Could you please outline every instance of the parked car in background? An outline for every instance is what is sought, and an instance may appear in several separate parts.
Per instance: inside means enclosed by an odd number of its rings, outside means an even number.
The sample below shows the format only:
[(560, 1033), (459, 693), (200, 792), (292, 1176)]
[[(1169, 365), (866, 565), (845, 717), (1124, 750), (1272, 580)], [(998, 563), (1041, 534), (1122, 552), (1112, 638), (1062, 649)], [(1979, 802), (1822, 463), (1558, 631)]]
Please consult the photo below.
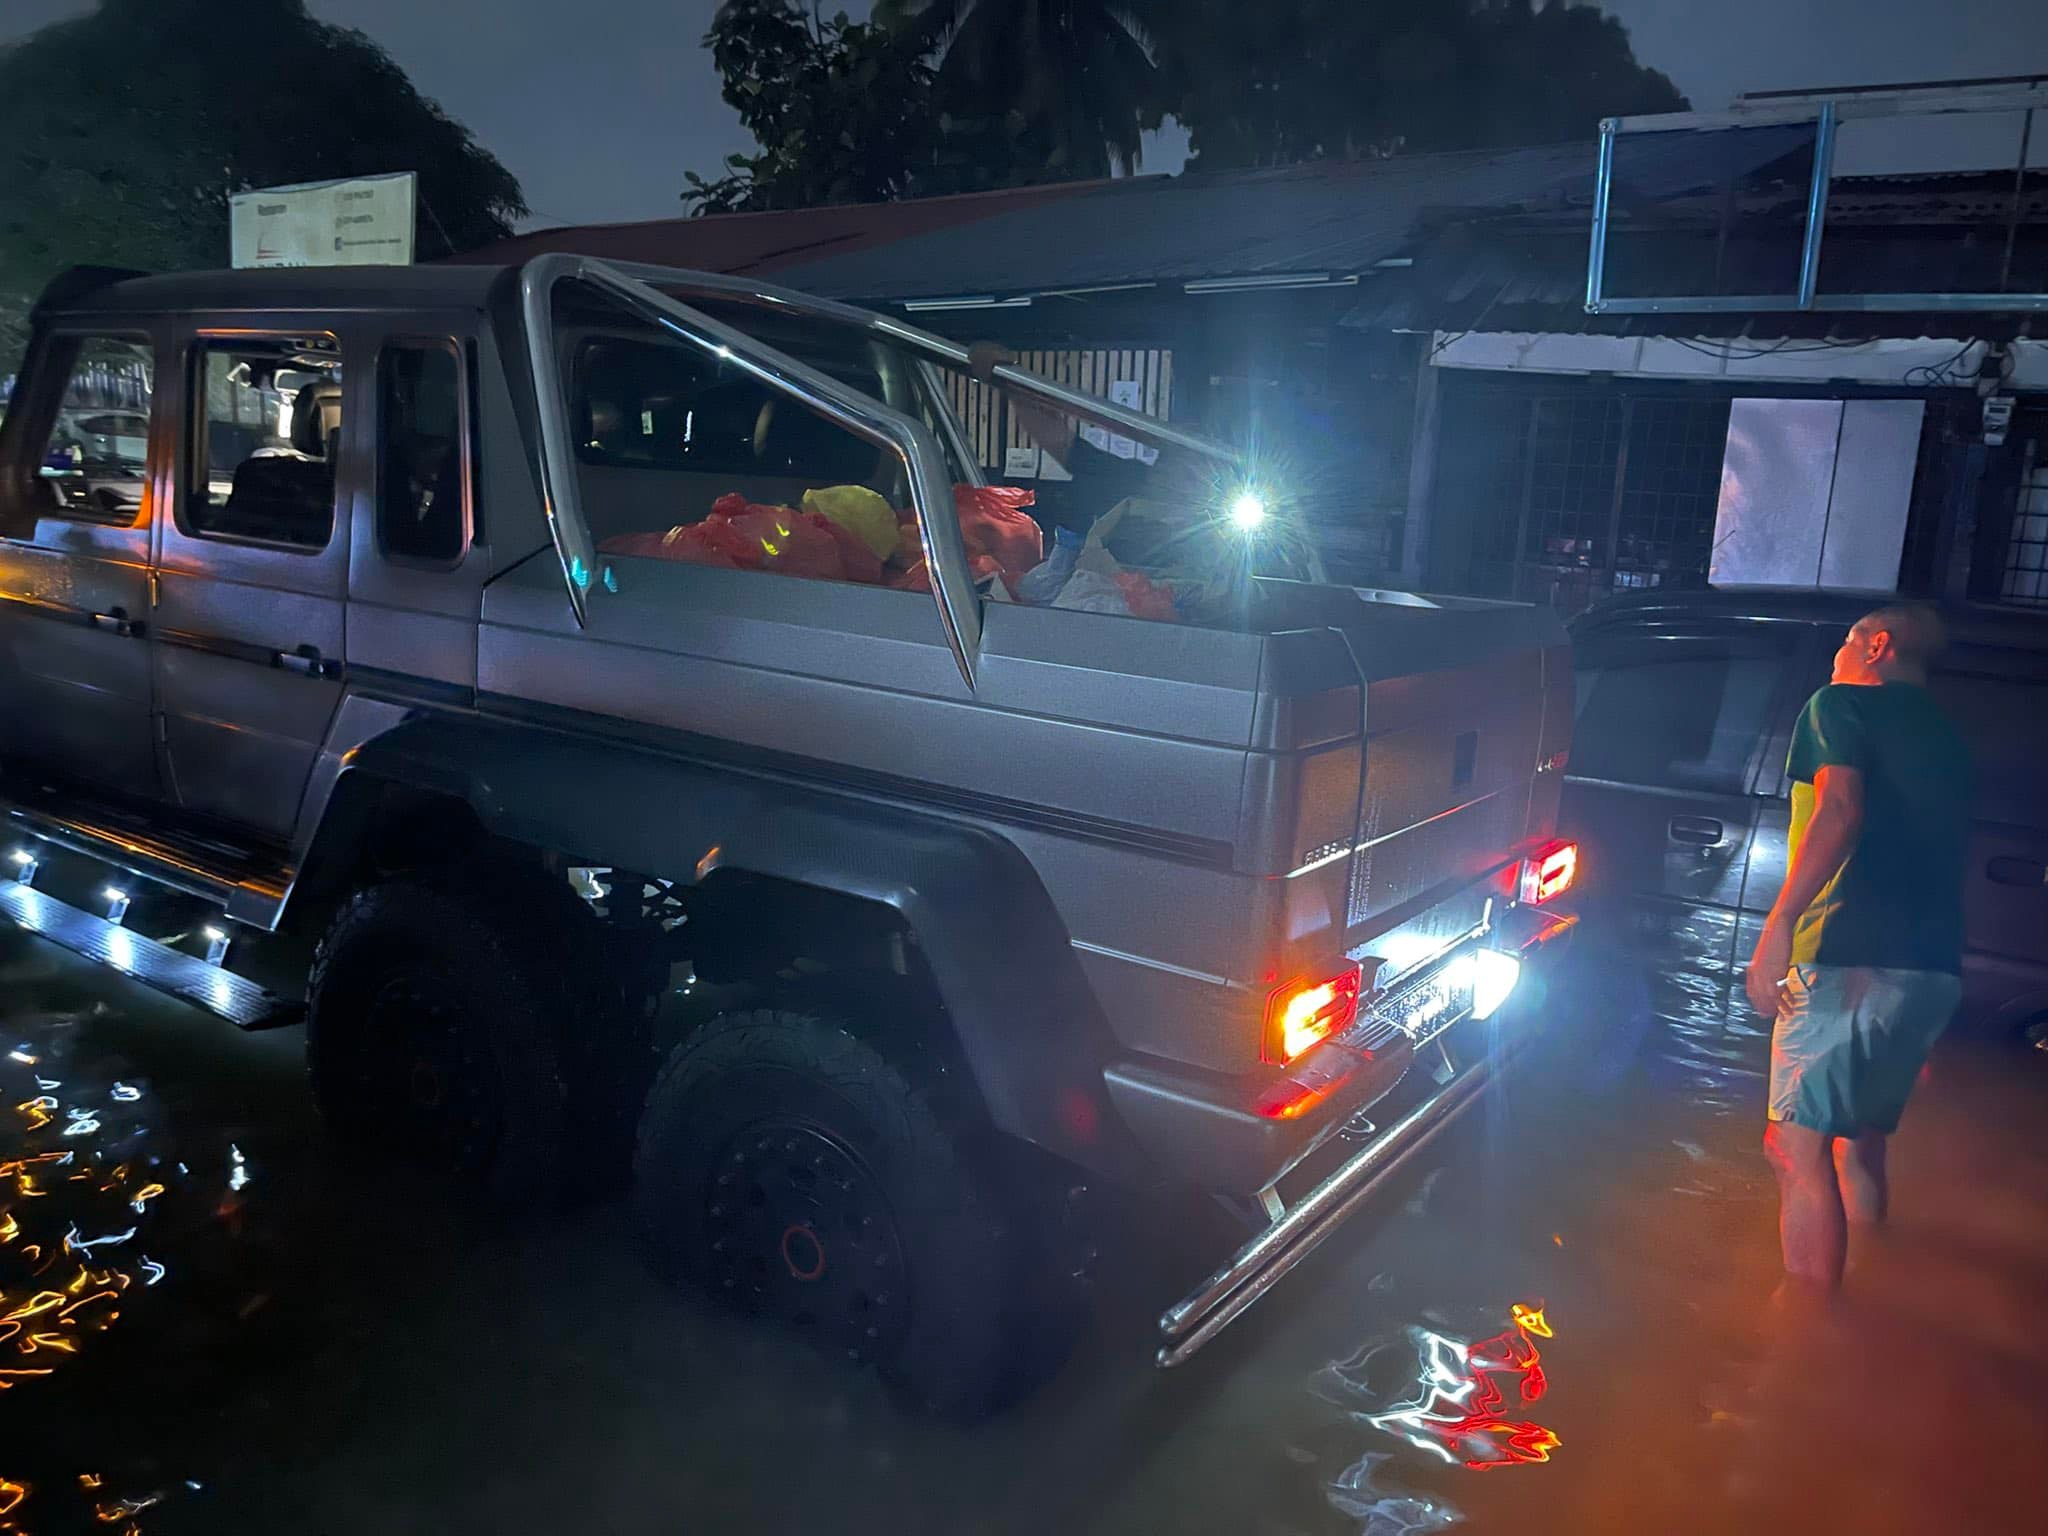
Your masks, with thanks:
[(135, 513), (142, 503), (149, 420), (147, 413), (128, 410), (65, 411), (60, 414), (40, 471), (55, 498), (68, 508), (109, 516)]
[[(1560, 835), (1580, 841), (1584, 863), (1578, 895), (1606, 958), (1640, 975), (1649, 1009), (1676, 1018), (1709, 1006), (1742, 1008), (1740, 976), (1786, 870), (1790, 788), (1784, 767), (1795, 717), (1811, 693), (1828, 681), (1834, 651), (1848, 625), (1886, 599), (1867, 594), (1726, 590), (1637, 594), (1602, 604), (1573, 621), (1576, 685), (1574, 736), (1560, 818)], [(1933, 693), (1972, 747), (1979, 782), (1968, 878), (1963, 1028), (2043, 1038), (2048, 1019), (2048, 613), (1960, 604), (1943, 609), (1953, 643), (1930, 680)]]

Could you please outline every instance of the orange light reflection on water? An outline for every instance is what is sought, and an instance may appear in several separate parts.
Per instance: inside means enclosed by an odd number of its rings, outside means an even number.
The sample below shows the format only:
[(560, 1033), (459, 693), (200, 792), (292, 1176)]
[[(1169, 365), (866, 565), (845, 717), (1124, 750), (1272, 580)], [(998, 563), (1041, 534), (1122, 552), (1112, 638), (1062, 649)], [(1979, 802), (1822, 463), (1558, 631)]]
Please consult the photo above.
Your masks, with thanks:
[(1506, 1382), (1512, 1381), (1522, 1404), (1539, 1402), (1549, 1387), (1533, 1337), (1555, 1337), (1541, 1305), (1513, 1307), (1514, 1328), (1471, 1345), (1425, 1328), (1412, 1330), (1420, 1355), (1419, 1395), (1383, 1413), (1364, 1415), (1365, 1421), (1449, 1462), (1477, 1470), (1548, 1461), (1561, 1439), (1545, 1425), (1505, 1416)]

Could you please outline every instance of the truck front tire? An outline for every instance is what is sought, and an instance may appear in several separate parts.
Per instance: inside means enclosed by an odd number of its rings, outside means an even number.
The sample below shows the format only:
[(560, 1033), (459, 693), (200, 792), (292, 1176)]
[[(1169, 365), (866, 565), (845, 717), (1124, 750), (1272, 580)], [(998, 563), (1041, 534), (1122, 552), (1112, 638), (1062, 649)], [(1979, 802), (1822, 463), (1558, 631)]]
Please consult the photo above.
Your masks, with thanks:
[(689, 1282), (744, 1312), (790, 1325), (829, 1353), (872, 1363), (918, 1404), (950, 1418), (974, 1418), (1005, 1407), (1058, 1367), (1068, 1350), (1072, 1308), (1056, 1307), (1038, 1282), (1042, 1258), (1025, 1202), (1012, 1197), (975, 1135), (944, 1125), (917, 1079), (835, 1020), (810, 1014), (763, 1011), (721, 1016), (694, 1033), (671, 1057), (648, 1098), (635, 1166), (637, 1215), (655, 1265), (666, 1279)]
[(559, 943), (529, 904), (432, 876), (404, 877), (359, 891), (344, 902), (318, 947), (310, 978), (306, 1049), (314, 1097), (325, 1120), (343, 1145), (369, 1156), (397, 1156), (471, 1182), (501, 1206), (516, 1207), (549, 1201), (560, 1189), (569, 1122), (567, 1097), (555, 1040), (557, 1021), (574, 1006)]

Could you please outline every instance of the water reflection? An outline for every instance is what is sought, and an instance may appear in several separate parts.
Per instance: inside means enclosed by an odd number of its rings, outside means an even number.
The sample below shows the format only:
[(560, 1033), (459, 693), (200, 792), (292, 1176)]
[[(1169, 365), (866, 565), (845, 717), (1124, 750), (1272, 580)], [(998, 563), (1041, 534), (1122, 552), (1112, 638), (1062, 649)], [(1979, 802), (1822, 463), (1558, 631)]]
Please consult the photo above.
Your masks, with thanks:
[[(163, 1168), (151, 1150), (151, 1108), (145, 1087), (125, 1080), (102, 1084), (73, 1078), (59, 1059), (70, 1017), (46, 1021), (52, 1045), (38, 1049), (25, 1044), (0, 1058), (0, 1104), (11, 1105), (12, 1116), (0, 1115), (0, 1390), (10, 1397), (49, 1389), (60, 1373), (79, 1367), (94, 1339), (117, 1327), (131, 1307), (131, 1292), (156, 1286), (171, 1272), (140, 1250), (144, 1234), (176, 1200), (185, 1167)], [(0, 1534), (26, 1536), (28, 1523), (82, 1515), (119, 1536), (143, 1536), (142, 1514), (164, 1502), (165, 1489), (109, 1489), (104, 1473), (83, 1472), (41, 1490), (26, 1478), (0, 1475)], [(232, 1168), (247, 1178), (238, 1155)], [(33, 1404), (9, 1403), (17, 1413)]]
[[(1550, 1427), (1516, 1414), (1543, 1399), (1549, 1385), (1536, 1340), (1555, 1337), (1543, 1305), (1517, 1303), (1510, 1308), (1511, 1327), (1474, 1342), (1423, 1324), (1410, 1325), (1399, 1334), (1373, 1341), (1349, 1358), (1326, 1366), (1315, 1381), (1317, 1394), (1347, 1410), (1355, 1422), (1399, 1440), (1445, 1464), (1476, 1471), (1548, 1461), (1562, 1441)], [(1360, 1523), (1360, 1536), (1397, 1536), (1442, 1528), (1461, 1518), (1454, 1505), (1387, 1481), (1393, 1453), (1373, 1448), (1342, 1473), (1328, 1490), (1332, 1506)]]

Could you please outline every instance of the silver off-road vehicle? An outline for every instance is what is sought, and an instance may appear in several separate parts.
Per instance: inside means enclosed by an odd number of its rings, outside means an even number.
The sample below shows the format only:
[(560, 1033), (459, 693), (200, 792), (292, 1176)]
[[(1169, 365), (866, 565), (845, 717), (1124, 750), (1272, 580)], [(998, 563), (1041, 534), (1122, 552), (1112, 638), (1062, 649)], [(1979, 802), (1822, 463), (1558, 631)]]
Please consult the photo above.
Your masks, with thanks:
[[(731, 278), (546, 255), (523, 266), (67, 275), (44, 297), (0, 454), (0, 789), (11, 817), (0, 905), (10, 919), (249, 1028), (304, 1019), (314, 1092), (334, 1131), (360, 1146), (445, 1163), (502, 1201), (536, 1200), (615, 1160), (666, 1270), (878, 1365), (926, 1402), (967, 1413), (1012, 1397), (1062, 1357), (1076, 1189), (1207, 1190), (1242, 1212), (1251, 1235), (1161, 1318), (1161, 1363), (1184, 1361), (1332, 1231), (1386, 1173), (1465, 1108), (1535, 1026), (1576, 850), (1552, 837), (1573, 706), (1565, 632), (1547, 611), (1238, 574), (1153, 617), (1002, 599), (954, 506), (983, 476), (951, 398), (968, 352), (886, 317)], [(704, 535), (721, 497), (775, 520), (812, 490), (853, 485), (898, 510), (923, 567), (836, 581), (782, 573), (772, 533), (743, 561)], [(133, 501), (63, 497), (42, 470), (79, 361), (115, 351), (147, 378), (146, 466)], [(1186, 548), (1240, 542), (1248, 465), (1167, 423), (1002, 367), (997, 387), (1190, 464)]]

